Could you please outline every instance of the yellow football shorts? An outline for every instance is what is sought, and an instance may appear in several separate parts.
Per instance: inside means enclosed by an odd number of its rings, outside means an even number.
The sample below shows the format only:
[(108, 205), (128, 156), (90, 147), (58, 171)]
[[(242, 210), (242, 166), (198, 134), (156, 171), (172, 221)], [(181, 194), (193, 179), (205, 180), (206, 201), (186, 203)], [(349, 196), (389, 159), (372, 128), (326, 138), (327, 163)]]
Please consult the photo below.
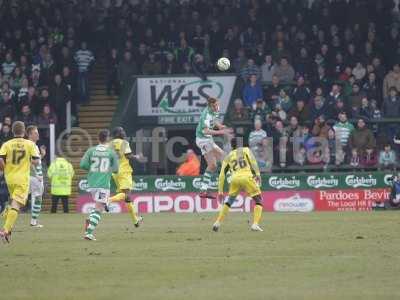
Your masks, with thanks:
[(261, 192), (260, 188), (253, 177), (247, 176), (234, 176), (232, 179), (229, 189), (229, 196), (232, 197), (236, 197), (241, 191), (245, 191), (249, 197), (253, 197), (257, 195), (261, 194)]
[(115, 174), (112, 174), (114, 181), (116, 185), (116, 191), (119, 192), (122, 190), (132, 190), (134, 182), (133, 184), (132, 174), (130, 173), (119, 173)]
[(26, 205), (27, 200), (29, 192), (29, 184), (17, 183), (7, 183), (7, 185), (9, 193), (11, 199), (16, 201), (20, 204), (24, 206)]

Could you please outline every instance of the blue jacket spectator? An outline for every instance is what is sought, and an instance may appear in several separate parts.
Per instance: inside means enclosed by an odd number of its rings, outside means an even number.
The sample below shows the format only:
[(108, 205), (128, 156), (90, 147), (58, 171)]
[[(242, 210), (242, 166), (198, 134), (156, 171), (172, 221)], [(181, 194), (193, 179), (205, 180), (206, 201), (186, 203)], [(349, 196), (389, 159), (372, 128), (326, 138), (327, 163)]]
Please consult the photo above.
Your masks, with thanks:
[(254, 74), (250, 76), (250, 80), (245, 86), (243, 92), (243, 98), (245, 106), (247, 106), (251, 107), (255, 103), (257, 99), (262, 99), (263, 97), (263, 93), (262, 88), (260, 84), (257, 80), (256, 74), (255, 76)]

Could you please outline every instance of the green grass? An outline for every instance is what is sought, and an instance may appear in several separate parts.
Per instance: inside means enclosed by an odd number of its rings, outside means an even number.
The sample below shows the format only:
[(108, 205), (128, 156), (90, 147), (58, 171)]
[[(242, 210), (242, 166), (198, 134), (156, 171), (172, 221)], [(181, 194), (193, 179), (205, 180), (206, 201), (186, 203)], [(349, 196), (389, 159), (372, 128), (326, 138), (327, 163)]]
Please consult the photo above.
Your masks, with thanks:
[(231, 212), (219, 233), (209, 231), (215, 214), (163, 214), (145, 215), (145, 224), (141, 229), (135, 229), (131, 226), (127, 215), (104, 215), (97, 231), (97, 242), (82, 241), (83, 215), (43, 215), (41, 220), (45, 227), (41, 229), (29, 228), (27, 215), (21, 215), (10, 245), (0, 245), (0, 299), (112, 299), (116, 300), (127, 299), (290, 299), (399, 299), (398, 277), (400, 270), (400, 255), (399, 215), (395, 212), (359, 213), (264, 214), (263, 226), (266, 232), (260, 233), (249, 232), (247, 222), (251, 215)]

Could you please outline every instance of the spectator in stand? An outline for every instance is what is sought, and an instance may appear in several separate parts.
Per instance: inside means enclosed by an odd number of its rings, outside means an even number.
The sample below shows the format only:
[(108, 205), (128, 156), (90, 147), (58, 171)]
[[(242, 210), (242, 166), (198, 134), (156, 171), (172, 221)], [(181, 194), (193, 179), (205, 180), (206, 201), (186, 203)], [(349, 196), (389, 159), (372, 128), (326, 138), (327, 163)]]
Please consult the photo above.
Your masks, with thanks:
[(357, 82), (362, 82), (367, 73), (366, 69), (361, 62), (357, 62), (356, 66), (353, 68), (352, 73), (354, 76)]
[(56, 71), (56, 68), (55, 63), (52, 56), (50, 52), (45, 52), (43, 60), (40, 66), (40, 85), (43, 86), (48, 86), (53, 78)]
[(35, 110), (35, 114), (39, 114), (44, 105), (48, 104), (49, 106), (50, 104), (50, 98), (51, 100), (49, 92), (47, 88), (43, 88), (40, 93), (40, 97), (37, 98), (37, 100), (36, 104), (34, 108)]
[(258, 164), (261, 169), (264, 169), (267, 165), (267, 160), (266, 162), (267, 156), (267, 134), (262, 128), (262, 123), (261, 119), (257, 118), (254, 121), (254, 130), (250, 132), (248, 141), (249, 147), (254, 155)]
[(355, 108), (359, 109), (361, 106), (361, 101), (365, 96), (365, 94), (361, 91), (360, 86), (359, 84), (355, 83), (354, 83), (352, 88), (352, 92), (348, 98), (349, 103), (351, 108)]
[(26, 104), (22, 106), (20, 115), (18, 116), (18, 120), (24, 122), (25, 126), (35, 125), (37, 122), (36, 117), (32, 114), (30, 106), (27, 104)]
[(275, 68), (275, 72), (274, 75), (275, 75), (279, 78), (281, 82), (287, 83), (291, 83), (294, 80), (295, 72), (293, 68), (289, 63), (287, 57), (282, 57), (280, 60), (280, 64)]
[(343, 97), (341, 93), (341, 89), (339, 85), (340, 84), (333, 84), (330, 92), (327, 97), (327, 104), (332, 107), (333, 106), (334, 106), (339, 99), (343, 99)]
[(272, 82), (272, 78), (275, 72), (275, 69), (276, 67), (272, 60), (272, 55), (268, 54), (265, 57), (265, 62), (262, 64), (261, 69), (261, 81), (264, 82)]
[(296, 72), (296, 75), (302, 76), (308, 79), (312, 78), (312, 63), (307, 50), (304, 46), (300, 49), (300, 53), (299, 57), (295, 58), (294, 68)]
[(326, 73), (326, 71), (325, 67), (321, 66), (318, 66), (317, 69), (317, 73), (313, 81), (313, 86), (314, 88), (319, 87), (321, 87), (325, 95), (329, 90), (330, 84), (330, 80)]
[(310, 108), (310, 120), (312, 123), (316, 119), (321, 115), (325, 115), (327, 112), (328, 107), (327, 106), (322, 96), (315, 96)]
[(2, 64), (2, 71), (3, 75), (7, 78), (12, 74), (17, 65), (13, 59), (12, 55), (11, 53), (7, 53), (5, 57), (5, 61)]
[(11, 131), (11, 126), (8, 124), (3, 124), (1, 129), (0, 138), (0, 145), (1, 145), (9, 140), (13, 138), (13, 135)]
[(125, 51), (124, 55), (123, 60), (121, 60), (118, 66), (118, 77), (120, 81), (122, 87), (129, 82), (129, 80), (133, 75), (137, 74), (138, 71), (136, 63), (132, 60), (132, 56), (131, 52), (127, 51)]
[(240, 75), (244, 82), (247, 82), (250, 78), (251, 76), (255, 75), (257, 80), (260, 80), (261, 78), (261, 71), (259, 67), (255, 64), (253, 59), (248, 59), (247, 63), (240, 71)]
[(373, 99), (377, 100), (381, 105), (381, 98), (382, 100), (381, 94), (381, 90), (376, 79), (376, 74), (374, 73), (370, 73), (369, 72), (367, 81), (363, 84), (362, 89), (365, 93), (368, 99)]
[(287, 144), (288, 140), (287, 133), (283, 125), (283, 121), (278, 120), (274, 123), (272, 131), (273, 145), (273, 153), (274, 163), (278, 163), (281, 167), (285, 167), (286, 165), (286, 160), (287, 150), (288, 152)]
[(49, 125), (54, 124), (58, 129), (57, 122), (57, 117), (55, 113), (51, 111), (51, 108), (49, 104), (46, 104), (43, 108), (42, 112), (38, 115), (37, 122), (38, 127), (40, 130), (40, 134), (41, 140), (47, 140), (50, 138), (50, 134)]
[(204, 81), (208, 79), (207, 78), (206, 74), (208, 70), (208, 66), (205, 61), (204, 58), (204, 56), (200, 54), (196, 54), (193, 59), (191, 63), (191, 67), (195, 75), (199, 77)]
[(304, 100), (299, 100), (295, 103), (297, 104), (291, 109), (289, 113), (289, 117), (291, 117), (293, 116), (297, 118), (300, 125), (303, 125), (310, 120), (310, 113), (308, 108), (305, 104)]
[[(133, 47), (127, 47), (123, 50), (134, 54), (134, 60), (135, 60), (139, 75), (143, 73), (143, 69), (142, 68), (145, 61), (147, 60), (148, 56), (148, 51), (147, 47), (145, 43), (140, 43), (139, 48), (138, 46), (138, 51), (135, 51), (131, 48)], [(183, 55), (184, 50), (182, 48), (182, 52), (183, 53), (179, 52), (179, 55)], [(185, 41), (186, 50), (189, 50), (189, 47), (188, 49), (187, 45)], [(179, 49), (177, 47), (176, 51)], [(176, 55), (178, 53), (175, 53), (175, 54)], [(183, 60), (182, 65), (184, 62)], [(191, 47), (190, 49), (192, 51)]]
[(378, 160), (377, 154), (375, 150), (376, 149), (368, 149), (359, 157), (361, 157), (360, 164), (363, 167), (371, 168), (372, 167), (376, 167)]
[[(388, 96), (384, 99), (382, 108), (383, 112), (383, 116), (386, 118), (398, 118), (400, 114), (400, 98), (399, 98), (397, 89), (395, 87), (391, 87), (389, 90)], [(398, 130), (399, 125), (395, 123), (391, 123), (386, 125), (386, 132), (390, 140), (394, 137)]]
[(279, 96), (275, 103), (274, 104), (274, 109), (281, 109), (287, 113), (292, 109), (293, 105), (293, 103), (290, 97), (283, 87), (280, 91)]
[(391, 149), (391, 145), (389, 144), (385, 144), (384, 147), (384, 149), (379, 152), (379, 161), (378, 159), (379, 164), (379, 168), (384, 170), (391, 169), (395, 168), (397, 163), (396, 152)]
[(327, 150), (329, 154), (327, 157), (328, 159), (327, 163), (330, 164), (341, 165), (344, 161), (344, 153), (342, 149), (342, 147), (338, 146), (338, 140), (336, 137), (335, 132), (333, 128), (330, 128), (328, 132), (327, 146)]
[(4, 119), (5, 116), (15, 116), (16, 114), (16, 110), (9, 93), (7, 92), (2, 94), (3, 98), (0, 107), (0, 119)]
[(89, 89), (89, 84), (88, 79), (90, 68), (93, 64), (95, 60), (95, 58), (92, 51), (88, 50), (86, 42), (81, 42), (81, 48), (75, 52), (74, 59), (76, 63), (78, 70), (77, 76), (78, 80), (77, 84), (78, 88), (78, 95), (81, 103), (86, 103), (90, 100)]
[(72, 69), (74, 66), (74, 59), (69, 48), (67, 46), (63, 46), (61, 50), (61, 54), (57, 61), (57, 70), (55, 70), (59, 73), (62, 73), (62, 71), (64, 68), (65, 67), (69, 67), (67, 68)]
[(399, 116), (400, 112), (400, 99), (398, 95), (398, 91), (395, 87), (391, 87), (389, 90), (388, 96), (384, 99), (383, 106), (383, 113), (385, 117), (390, 118), (395, 118)]
[(182, 65), (186, 63), (190, 63), (195, 53), (194, 52), (193, 48), (189, 46), (188, 45), (187, 41), (185, 39), (181, 39), (180, 43), (180, 47), (179, 47), (174, 50), (175, 58), (178, 64), (178, 65)]
[[(66, 105), (70, 99), (69, 91), (66, 85), (62, 82), (62, 78), (60, 74), (56, 74), (54, 78), (54, 82), (49, 91), (52, 102), (50, 104), (57, 115), (58, 119), (58, 129), (57, 127), (58, 134), (62, 132), (66, 127)], [(44, 109), (42, 106), (40, 110)]]
[(114, 95), (119, 95), (120, 85), (120, 83), (118, 77), (118, 70), (119, 62), (118, 51), (116, 48), (112, 48), (108, 56), (107, 57), (107, 94), (111, 96), (111, 91), (114, 90)]
[(360, 155), (355, 148), (351, 152), (350, 160), (349, 162), (350, 166), (354, 167), (355, 168), (361, 167), (360, 166)]
[(245, 67), (248, 62), (247, 58), (246, 58), (244, 49), (243, 48), (239, 48), (238, 51), (237, 57), (233, 60), (233, 66), (236, 73), (239, 74), (244, 67)]
[(233, 108), (230, 112), (230, 120), (233, 121), (245, 121), (249, 120), (249, 110), (243, 106), (243, 102), (242, 100), (238, 98), (239, 99), (235, 99), (233, 104)]
[(305, 80), (303, 76), (299, 76), (297, 79), (296, 84), (292, 92), (292, 97), (294, 101), (303, 100), (308, 103), (308, 102), (311, 97), (311, 92), (309, 88), (305, 85)]
[(361, 107), (358, 109), (357, 114), (357, 115), (351, 117), (359, 118), (362, 118), (366, 120), (370, 120), (372, 116), (372, 114), (368, 99), (365, 97), (361, 99)]
[(149, 53), (148, 58), (143, 64), (142, 71), (144, 75), (157, 75), (161, 74), (161, 66), (160, 62), (156, 61), (156, 59), (154, 53)]
[(354, 125), (350, 123), (347, 118), (347, 112), (343, 111), (338, 113), (338, 119), (339, 121), (334, 124), (333, 128), (335, 132), (336, 137), (340, 142), (341, 147), (345, 150), (343, 151), (346, 152), (347, 147), (349, 139), (350, 136), (354, 129)]
[(169, 53), (166, 54), (166, 58), (161, 67), (162, 67), (162, 74), (172, 75), (173, 74), (177, 74), (178, 72), (178, 68), (173, 54), (169, 52)]
[(330, 127), (326, 122), (325, 116), (324, 115), (320, 115), (317, 119), (315, 119), (313, 128), (312, 129), (311, 134), (316, 137), (323, 138), (328, 138), (328, 133), (330, 129)]
[(400, 66), (397, 62), (393, 67), (393, 68), (385, 77), (383, 81), (383, 97), (386, 98), (390, 96), (390, 90), (394, 87), (396, 91), (400, 91)]
[[(382, 114), (377, 105), (377, 101), (373, 99), (370, 102), (370, 109), (371, 117), (370, 117), (372, 122), (375, 122), (381, 120), (382, 116)], [(377, 123), (372, 123), (372, 131), (376, 137), (380, 129), (379, 128), (379, 124)]]
[(273, 75), (272, 78), (272, 85), (269, 85), (266, 90), (266, 98), (267, 104), (273, 105), (272, 104), (278, 99), (280, 91), (282, 88), (279, 78), (277, 76)]
[(352, 151), (355, 150), (362, 156), (366, 153), (371, 155), (376, 146), (376, 141), (374, 136), (371, 130), (367, 128), (364, 119), (360, 118), (357, 122), (357, 126), (351, 133), (349, 137), (349, 146)]
[(185, 162), (182, 163), (179, 167), (176, 172), (176, 175), (181, 176), (199, 176), (200, 172), (200, 162), (195, 153), (192, 149), (188, 149), (186, 155)]
[(250, 107), (252, 107), (254, 103), (255, 103), (257, 99), (263, 98), (263, 92), (260, 84), (257, 79), (257, 76), (254, 74), (252, 74), (249, 79), (249, 81), (245, 86), (243, 90), (243, 98), (245, 106)]
[(256, 103), (253, 106), (251, 112), (251, 118), (254, 122), (255, 119), (266, 120), (266, 118), (271, 112), (267, 105), (266, 104), (263, 100), (264, 99), (257, 99)]

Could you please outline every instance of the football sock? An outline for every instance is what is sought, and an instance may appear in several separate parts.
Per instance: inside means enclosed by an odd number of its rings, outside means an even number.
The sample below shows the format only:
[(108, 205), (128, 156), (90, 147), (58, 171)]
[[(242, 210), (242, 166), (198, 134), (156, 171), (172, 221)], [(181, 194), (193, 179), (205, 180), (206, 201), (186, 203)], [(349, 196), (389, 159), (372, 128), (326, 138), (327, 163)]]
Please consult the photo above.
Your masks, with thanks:
[(254, 217), (253, 223), (258, 225), (261, 219), (262, 214), (263, 206), (259, 204), (256, 204), (254, 208), (253, 215), (253, 219)]
[(116, 202), (125, 201), (126, 197), (126, 194), (122, 192), (121, 192), (109, 198), (109, 201), (112, 202)]
[(42, 201), (42, 197), (40, 196), (36, 197), (33, 197), (32, 200), (32, 206), (31, 217), (33, 220), (37, 220), (39, 216), (40, 210), (41, 212)]
[(12, 229), (13, 228), (16, 221), (19, 213), (18, 210), (14, 209), (15, 208), (10, 208), (7, 213), (6, 220), (3, 229), (6, 231), (4, 232), (10, 233)]
[(10, 206), (9, 208), (8, 204), (2, 213), (2, 216), (5, 220), (7, 217), (8, 212), (10, 208)]
[(135, 225), (138, 221), (138, 217), (135, 210), (134, 203), (130, 202), (127, 203), (127, 208), (133, 222)]
[(97, 226), (101, 219), (101, 214), (100, 212), (95, 210), (90, 214), (88, 218), (89, 222), (86, 232), (88, 234), (92, 234), (94, 230)]
[(224, 204), (220, 211), (217, 219), (216, 222), (222, 222), (229, 211), (230, 207), (228, 204)]

